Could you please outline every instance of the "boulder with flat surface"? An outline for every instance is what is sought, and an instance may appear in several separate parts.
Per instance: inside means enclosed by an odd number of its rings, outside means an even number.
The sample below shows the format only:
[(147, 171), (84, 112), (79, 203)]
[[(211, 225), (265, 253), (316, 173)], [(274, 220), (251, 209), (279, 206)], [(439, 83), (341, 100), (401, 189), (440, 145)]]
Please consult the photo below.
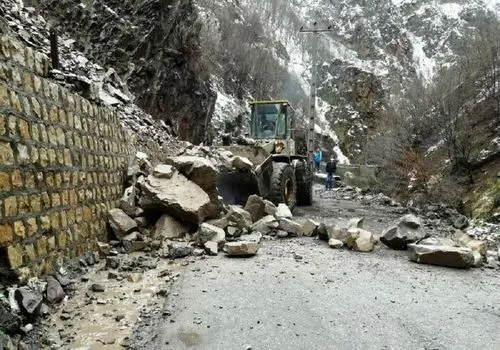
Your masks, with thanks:
[(454, 241), (460, 246), (464, 247), (469, 248), (473, 251), (478, 252), (485, 259), (487, 252), (487, 243), (484, 241), (478, 240), (471, 237), (462, 231), (456, 230), (453, 236)]
[(109, 223), (111, 228), (115, 234), (118, 239), (120, 239), (127, 234), (131, 232), (137, 228), (137, 223), (122, 210), (123, 209), (116, 208), (109, 210), (108, 215)]
[(252, 220), (251, 214), (247, 211), (240, 207), (236, 205), (231, 205), (227, 215), (226, 214), (226, 218), (229, 222), (233, 222), (235, 226), (243, 230), (245, 230), (251, 227), (253, 223)]
[(315, 222), (314, 220), (308, 219), (304, 221), (302, 225), (302, 231), (304, 236), (309, 237), (316, 235), (317, 230), (319, 226), (319, 223)]
[(278, 219), (284, 218), (291, 219), (293, 216), (289, 208), (286, 204), (282, 203), (278, 204), (277, 210), (275, 214), (275, 217)]
[(302, 235), (302, 229), (301, 225), (291, 220), (286, 218), (283, 218), (279, 220), (279, 229), (284, 231), (288, 233), (288, 236), (297, 236)]
[(139, 204), (143, 209), (150, 210), (160, 211), (170, 215), (180, 221), (198, 225), (207, 217), (206, 207), (210, 204), (210, 199), (207, 193), (203, 189), (180, 173), (174, 172), (173, 176), (169, 179), (165, 178), (158, 178), (151, 175), (137, 182), (140, 189)]
[(458, 268), (469, 268), (474, 265), (475, 260), (474, 255), (472, 250), (468, 248), (448, 246), (449, 245), (431, 245), (410, 243), (412, 244), (408, 244), (408, 252), (409, 260), (419, 263)]

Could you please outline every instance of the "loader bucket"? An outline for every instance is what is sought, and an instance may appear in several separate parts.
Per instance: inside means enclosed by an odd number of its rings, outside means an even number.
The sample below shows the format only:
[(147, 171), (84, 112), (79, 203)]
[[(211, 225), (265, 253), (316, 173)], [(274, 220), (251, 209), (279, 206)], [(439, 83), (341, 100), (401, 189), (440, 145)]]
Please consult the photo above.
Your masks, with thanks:
[(231, 171), (229, 172), (223, 172), (218, 174), (217, 181), (217, 187), (220, 195), (226, 204), (236, 204), (245, 205), (247, 200), (250, 195), (255, 194), (260, 195), (257, 177), (253, 172)]

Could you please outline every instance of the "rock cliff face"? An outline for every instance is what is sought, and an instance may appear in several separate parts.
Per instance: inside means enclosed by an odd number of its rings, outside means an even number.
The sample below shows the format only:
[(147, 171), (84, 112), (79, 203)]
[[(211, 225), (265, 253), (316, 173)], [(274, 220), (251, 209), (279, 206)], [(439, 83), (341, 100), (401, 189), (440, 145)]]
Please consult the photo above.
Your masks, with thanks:
[(210, 125), (210, 120), (215, 104), (216, 96), (209, 86), (208, 75), (201, 62), (200, 39), (201, 22), (197, 21), (197, 13), (192, 0), (154, 0), (132, 1), (128, 0), (92, 1), (69, 0), (62, 3), (57, 0), (33, 0), (32, 4), (61, 31), (69, 32), (77, 41), (74, 45), (90, 59), (104, 66), (114, 67), (121, 78), (125, 81), (136, 98), (136, 103), (154, 117), (165, 121), (175, 129), (180, 139), (188, 140), (194, 143), (207, 142), (210, 138), (206, 132)]

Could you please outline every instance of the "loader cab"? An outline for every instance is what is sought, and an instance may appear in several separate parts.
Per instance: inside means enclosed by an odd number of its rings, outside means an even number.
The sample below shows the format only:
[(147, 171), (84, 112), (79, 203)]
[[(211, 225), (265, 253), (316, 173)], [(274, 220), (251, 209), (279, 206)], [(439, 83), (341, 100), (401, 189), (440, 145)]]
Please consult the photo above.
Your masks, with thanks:
[(290, 132), (291, 118), (290, 113), (291, 109), (287, 100), (276, 100), (274, 101), (253, 101), (249, 103), (251, 108), (251, 120), (250, 137), (254, 139), (271, 140), (280, 139), (285, 140), (290, 138)]

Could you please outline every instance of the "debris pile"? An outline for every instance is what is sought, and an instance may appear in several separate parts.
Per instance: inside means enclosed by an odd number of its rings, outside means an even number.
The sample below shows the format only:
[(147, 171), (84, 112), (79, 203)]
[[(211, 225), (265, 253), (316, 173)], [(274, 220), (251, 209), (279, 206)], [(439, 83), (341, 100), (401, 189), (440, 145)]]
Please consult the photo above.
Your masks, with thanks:
[(0, 295), (0, 349), (7, 349), (30, 348), (39, 344), (44, 335), (43, 330), (40, 326), (40, 321), (45, 319), (61, 305), (66, 303), (69, 297), (74, 295), (77, 281), (75, 277), (79, 271), (95, 264), (101, 259), (94, 253), (87, 253), (78, 259), (77, 264), (69, 269), (58, 267), (51, 273), (41, 278), (32, 278), (24, 285), (20, 286), (14, 285), (2, 288)]

